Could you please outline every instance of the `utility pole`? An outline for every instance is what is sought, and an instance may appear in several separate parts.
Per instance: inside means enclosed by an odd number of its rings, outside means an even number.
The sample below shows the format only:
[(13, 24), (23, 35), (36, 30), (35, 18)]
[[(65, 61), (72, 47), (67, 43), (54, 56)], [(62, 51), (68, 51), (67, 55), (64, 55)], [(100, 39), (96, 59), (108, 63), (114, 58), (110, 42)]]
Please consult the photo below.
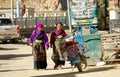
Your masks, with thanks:
[(17, 11), (17, 18), (20, 18), (20, 0), (18, 0), (16, 5)]
[(14, 15), (13, 17), (14, 11), (14, 1), (13, 0), (9, 1), (11, 2), (11, 18), (13, 22), (13, 19)]
[(31, 0), (31, 7), (34, 8), (34, 0)]
[(68, 16), (69, 28), (71, 34), (72, 30), (70, 18), (70, 7), (69, 0), (67, 0), (67, 4)]

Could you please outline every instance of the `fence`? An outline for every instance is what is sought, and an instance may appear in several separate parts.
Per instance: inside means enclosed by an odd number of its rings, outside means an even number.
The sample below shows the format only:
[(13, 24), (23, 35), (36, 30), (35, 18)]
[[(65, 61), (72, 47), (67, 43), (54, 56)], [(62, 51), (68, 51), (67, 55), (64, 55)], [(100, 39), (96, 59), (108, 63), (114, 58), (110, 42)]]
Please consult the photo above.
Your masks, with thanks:
[(21, 28), (34, 28), (37, 23), (41, 23), (45, 25), (45, 27), (54, 27), (57, 22), (62, 22), (63, 24), (63, 26), (68, 26), (68, 18), (65, 16), (61, 16), (59, 17), (37, 17), (31, 18), (33, 17), (29, 18), (15, 18), (14, 21), (15, 24), (20, 25)]
[(101, 44), (103, 56), (103, 60), (106, 61), (120, 61), (120, 34), (118, 33), (114, 33), (110, 34), (102, 34), (101, 37)]
[(36, 26), (37, 23), (41, 23), (45, 26), (45, 30), (46, 32), (50, 32), (55, 26), (57, 22), (62, 22), (64, 27), (64, 28), (68, 28), (68, 17), (66, 16), (60, 16), (58, 17), (35, 17), (31, 18), (33, 17), (29, 18), (15, 18), (14, 20), (14, 24), (19, 25), (21, 28), (21, 35), (25, 37), (29, 37), (31, 33)]
[(110, 20), (110, 26), (109, 24), (110, 28), (110, 33), (120, 33), (120, 19), (113, 19), (115, 20)]

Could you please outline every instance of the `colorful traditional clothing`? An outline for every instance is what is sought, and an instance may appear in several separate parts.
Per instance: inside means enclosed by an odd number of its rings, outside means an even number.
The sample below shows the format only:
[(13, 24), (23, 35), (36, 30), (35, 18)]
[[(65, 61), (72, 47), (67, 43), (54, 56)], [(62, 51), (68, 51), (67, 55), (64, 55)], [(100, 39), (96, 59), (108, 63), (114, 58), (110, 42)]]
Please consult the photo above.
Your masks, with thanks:
[(45, 47), (48, 48), (49, 46), (48, 38), (45, 32), (43, 31), (38, 31), (37, 27), (38, 28), (42, 28), (44, 26), (41, 24), (37, 24), (36, 28), (32, 33), (30, 37), (30, 42), (29, 40), (30, 44), (31, 45), (32, 45), (33, 50), (32, 50), (34, 58), (34, 68), (37, 69), (46, 69), (47, 65), (47, 63), (46, 52)]
[(53, 51), (52, 60), (53, 60), (55, 64), (55, 68), (56, 67), (59, 65), (64, 65), (65, 63), (64, 57), (63, 54), (64, 50), (65, 52), (65, 47), (63, 41), (62, 43), (63, 38), (67, 35), (66, 34), (64, 30), (56, 30), (51, 33), (50, 41), (50, 45), (53, 46)]

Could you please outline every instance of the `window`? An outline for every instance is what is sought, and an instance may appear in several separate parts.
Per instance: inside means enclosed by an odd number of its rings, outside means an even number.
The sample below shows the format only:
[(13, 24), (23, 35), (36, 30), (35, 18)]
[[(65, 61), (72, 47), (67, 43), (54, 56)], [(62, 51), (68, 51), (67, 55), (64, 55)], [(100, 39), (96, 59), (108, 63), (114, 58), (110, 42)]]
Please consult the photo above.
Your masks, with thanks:
[(10, 19), (0, 19), (0, 26), (5, 25), (3, 26), (7, 25), (11, 25), (12, 23)]
[(97, 0), (72, 0), (72, 6), (79, 7), (90, 7), (94, 6), (94, 5), (96, 1)]

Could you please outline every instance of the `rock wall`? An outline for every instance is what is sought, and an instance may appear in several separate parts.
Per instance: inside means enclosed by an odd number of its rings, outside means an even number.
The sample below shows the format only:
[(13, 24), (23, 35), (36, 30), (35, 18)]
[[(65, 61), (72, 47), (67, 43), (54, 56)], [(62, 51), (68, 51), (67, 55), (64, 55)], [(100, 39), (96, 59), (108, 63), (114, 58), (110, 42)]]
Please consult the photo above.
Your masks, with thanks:
[[(34, 7), (36, 11), (58, 11), (62, 10), (61, 0), (20, 0), (21, 2), (21, 7), (24, 5), (26, 5), (26, 8), (33, 7)], [(0, 0), (0, 8), (10, 8), (11, 4), (10, 5), (11, 1), (10, 3), (11, 0)], [(16, 8), (16, 4), (18, 0), (13, 0), (14, 2), (14, 8)]]
[(55, 11), (62, 10), (62, 6), (61, 5), (60, 0), (51, 0), (53, 1), (49, 0), (34, 0), (34, 4), (33, 4), (36, 9), (36, 10), (43, 11), (52, 11), (57, 10)]

